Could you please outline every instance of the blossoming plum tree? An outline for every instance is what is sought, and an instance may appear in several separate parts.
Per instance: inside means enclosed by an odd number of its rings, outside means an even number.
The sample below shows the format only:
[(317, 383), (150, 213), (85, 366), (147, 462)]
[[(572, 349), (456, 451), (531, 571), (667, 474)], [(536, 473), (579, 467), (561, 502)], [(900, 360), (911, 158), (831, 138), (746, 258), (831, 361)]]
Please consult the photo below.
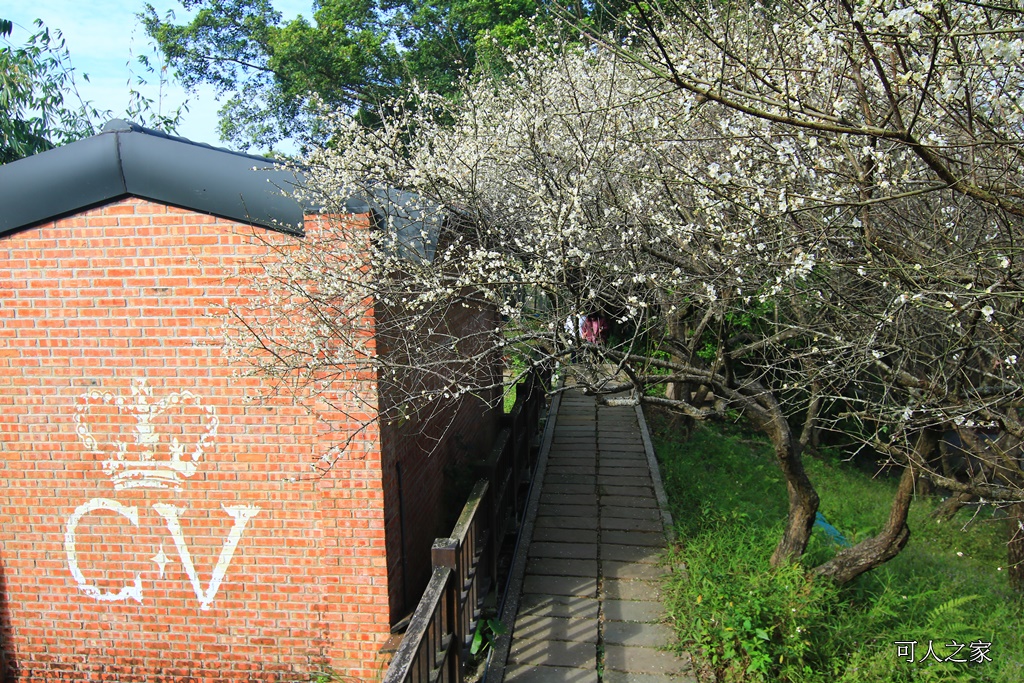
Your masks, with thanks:
[[(672, 28), (637, 5), (645, 41), (644, 64), (650, 73), (729, 112), (730, 125), (754, 131), (762, 161), (787, 166), (775, 179), (781, 217), (816, 242), (799, 246), (817, 266), (796, 309), (780, 333), (803, 327), (803, 343), (796, 373), (782, 383), (804, 388), (809, 398), (807, 420), (854, 435), (906, 468), (887, 526), (881, 535), (837, 556), (817, 571), (844, 581), (897, 552), (907, 540), (906, 509), (916, 472), (953, 491), (1011, 504), (1010, 581), (1024, 590), (1024, 528), (1021, 524), (1020, 395), (1020, 229), (1024, 208), (1021, 191), (1020, 11), (1014, 7), (960, 2), (842, 2), (798, 2), (695, 14), (674, 2), (669, 11), (683, 18), (684, 29)], [(941, 434), (963, 446), (960, 477), (949, 458), (934, 458), (934, 444)], [(749, 203), (767, 177), (733, 171), (741, 201)], [(800, 158), (789, 153), (795, 141)]]
[[(538, 362), (562, 360), (571, 379), (608, 402), (643, 401), (703, 420), (738, 410), (769, 436), (789, 489), (790, 515), (772, 562), (796, 559), (806, 550), (819, 499), (801, 463), (801, 451), (823, 431), (839, 431), (905, 469), (882, 533), (844, 551), (815, 571), (843, 583), (892, 557), (907, 543), (907, 512), (918, 477), (998, 503), (1019, 503), (1024, 479), (1012, 442), (1024, 438), (1021, 372), (1024, 189), (1021, 13), (1013, 8), (948, 0), (864, 0), (856, 4), (812, 1), (657, 9), (637, 4), (634, 24), (613, 36), (585, 36), (573, 46), (550, 41), (525, 53), (510, 55), (504, 76), (471, 81), (457, 102), (422, 92), (371, 131), (339, 114), (331, 149), (312, 157), (308, 193), (327, 208), (340, 197), (373, 197), (388, 186), (414, 192), (422, 204), (407, 209), (447, 213), (433, 257), (395, 244), (388, 231), (360, 236), (340, 225), (305, 243), (283, 266), (267, 274), (286, 293), (287, 333), (253, 326), (234, 339), (273, 375), (311, 379), (324, 368), (368, 364), (404, 398), (393, 407), (402, 414), (426, 408), (435, 398), (483, 391), (499, 380), (482, 369), (499, 353)], [(369, 303), (388, 311), (389, 337), (402, 351), (391, 364), (346, 343), (338, 311), (363, 310)], [(454, 340), (436, 325), (445, 310), (474, 302), (495, 306), (503, 323), (471, 340)], [(603, 345), (580, 338), (575, 319), (599, 312), (612, 322), (611, 338)], [(936, 447), (952, 433), (969, 453), (960, 469)], [(376, 274), (365, 282), (342, 277), (338, 265), (357, 263)], [(408, 367), (429, 368), (431, 382), (405, 387)]]

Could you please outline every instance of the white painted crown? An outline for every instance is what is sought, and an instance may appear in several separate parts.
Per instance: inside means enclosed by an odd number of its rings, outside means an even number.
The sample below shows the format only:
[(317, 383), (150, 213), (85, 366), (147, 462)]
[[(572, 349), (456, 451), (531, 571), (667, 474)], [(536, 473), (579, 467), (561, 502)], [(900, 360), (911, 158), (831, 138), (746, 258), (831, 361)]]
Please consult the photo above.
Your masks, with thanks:
[[(201, 397), (187, 390), (170, 394), (156, 402), (152, 402), (153, 390), (143, 380), (132, 380), (130, 397), (97, 390), (93, 390), (80, 395), (73, 419), (76, 425), (76, 434), (88, 451), (99, 454), (111, 453), (111, 457), (103, 462), (103, 470), (110, 477), (116, 489), (137, 488), (172, 488), (180, 490), (182, 483), (197, 472), (198, 465), (217, 433), (219, 421), (212, 406), (201, 406)], [(155, 418), (175, 408), (188, 406), (201, 410), (203, 430), (193, 445), (183, 444), (175, 437), (162, 441), (153, 422)], [(124, 434), (118, 435), (107, 444), (100, 444), (86, 421), (92, 407), (99, 404), (113, 405), (119, 413), (134, 416), (134, 424), (131, 436)]]

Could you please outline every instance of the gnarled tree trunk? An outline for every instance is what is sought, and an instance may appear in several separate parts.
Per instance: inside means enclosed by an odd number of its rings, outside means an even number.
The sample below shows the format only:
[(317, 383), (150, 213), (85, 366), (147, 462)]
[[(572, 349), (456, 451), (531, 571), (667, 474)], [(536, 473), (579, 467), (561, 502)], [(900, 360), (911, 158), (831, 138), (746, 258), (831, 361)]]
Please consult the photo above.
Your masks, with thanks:
[(975, 500), (975, 496), (969, 493), (961, 492), (952, 495), (937, 507), (929, 514), (929, 518), (941, 522), (945, 522), (951, 520), (964, 505)]
[[(916, 474), (913, 465), (908, 463), (902, 474), (897, 491), (894, 497), (887, 522), (881, 533), (839, 553), (831, 560), (815, 568), (815, 574), (827, 577), (840, 584), (846, 583), (889, 560), (899, 553), (909, 540), (910, 530), (906, 523), (915, 488)], [(930, 430), (921, 433), (915, 446), (917, 455), (926, 457), (937, 445), (937, 435)]]
[(806, 484), (800, 482), (801, 476), (787, 482), (789, 509), (785, 533), (773, 552), (770, 562), (772, 566), (778, 566), (786, 562), (798, 560), (804, 552), (809, 541), (819, 503), (819, 497), (804, 474), (802, 478)]
[(819, 503), (819, 497), (802, 464), (799, 444), (794, 438), (790, 427), (779, 405), (767, 391), (758, 395), (754, 404), (745, 406), (745, 412), (760, 430), (768, 436), (773, 446), (776, 459), (786, 480), (789, 502), (789, 508), (785, 532), (775, 549), (771, 558), (771, 565), (776, 566), (799, 559), (804, 552), (809, 541)]

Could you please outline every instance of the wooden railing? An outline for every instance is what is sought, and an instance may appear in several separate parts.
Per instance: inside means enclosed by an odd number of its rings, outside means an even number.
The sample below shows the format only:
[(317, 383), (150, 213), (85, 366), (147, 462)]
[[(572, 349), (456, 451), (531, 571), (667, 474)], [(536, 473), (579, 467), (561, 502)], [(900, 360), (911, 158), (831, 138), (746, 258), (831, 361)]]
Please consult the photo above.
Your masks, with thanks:
[(455, 647), (452, 625), (455, 621), (455, 597), (453, 572), (447, 567), (435, 567), (428, 585), (414, 614), (406, 634), (397, 650), (383, 681), (408, 681), (438, 683), (458, 683), (462, 681), (459, 647)]
[(513, 410), (503, 418), (504, 424), (487, 459), (478, 466), (479, 479), (470, 494), (450, 537), (436, 539), (432, 548), (433, 574), (385, 675), (382, 683), (462, 683), (462, 672), (487, 594), (498, 582), (498, 555), (506, 535), (517, 529), (526, 505), (526, 487), (534, 468), (536, 453), (533, 447), (545, 401), (545, 377), (536, 369), (517, 385), (517, 397)]

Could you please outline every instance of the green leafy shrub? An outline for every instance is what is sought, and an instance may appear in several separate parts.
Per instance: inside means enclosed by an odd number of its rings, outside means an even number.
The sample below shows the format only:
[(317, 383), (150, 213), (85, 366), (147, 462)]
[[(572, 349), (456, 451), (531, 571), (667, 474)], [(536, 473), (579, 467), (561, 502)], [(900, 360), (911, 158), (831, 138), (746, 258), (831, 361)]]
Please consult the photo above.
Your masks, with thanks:
[[(911, 506), (909, 544), (896, 558), (841, 588), (814, 578), (810, 569), (835, 555), (837, 544), (816, 528), (802, 564), (772, 569), (769, 557), (782, 532), (786, 511), (786, 489), (772, 458), (770, 447), (755, 435), (736, 425), (703, 425), (687, 441), (671, 429), (671, 421), (651, 413), (649, 420), (680, 542), (672, 551), (673, 566), (686, 569), (673, 573), (666, 587), (666, 605), (678, 637), (678, 648), (695, 654), (707, 679), (728, 683), (766, 682), (795, 683), (1018, 683), (1024, 680), (1024, 618), (1021, 599), (1010, 590), (1006, 578), (1005, 520), (993, 518), (990, 509), (964, 509), (953, 521), (937, 522), (927, 516), (938, 501), (922, 497)], [(854, 544), (878, 532), (887, 517), (896, 481), (885, 477), (872, 477), (827, 453), (820, 459), (807, 458), (805, 464), (820, 494), (823, 515)], [(930, 641), (940, 659), (952, 654), (946, 643), (991, 642), (990, 660), (980, 664), (922, 661)], [(897, 642), (917, 642), (913, 663), (897, 656)]]
[(496, 618), (482, 619), (478, 621), (470, 647), (470, 654), (475, 658), (480, 658), (484, 657), (488, 650), (493, 648), (498, 637), (507, 633), (508, 629)]
[(829, 582), (812, 580), (800, 565), (793, 564), (772, 569), (769, 560), (780, 527), (754, 526), (741, 514), (711, 525), (676, 549), (676, 561), (686, 565), (686, 573), (672, 584), (668, 599), (668, 609), (675, 618), (677, 631), (683, 641), (695, 643), (722, 681), (773, 681), (795, 670), (814, 669), (818, 663), (814, 644), (818, 633), (824, 633), (836, 590)]

